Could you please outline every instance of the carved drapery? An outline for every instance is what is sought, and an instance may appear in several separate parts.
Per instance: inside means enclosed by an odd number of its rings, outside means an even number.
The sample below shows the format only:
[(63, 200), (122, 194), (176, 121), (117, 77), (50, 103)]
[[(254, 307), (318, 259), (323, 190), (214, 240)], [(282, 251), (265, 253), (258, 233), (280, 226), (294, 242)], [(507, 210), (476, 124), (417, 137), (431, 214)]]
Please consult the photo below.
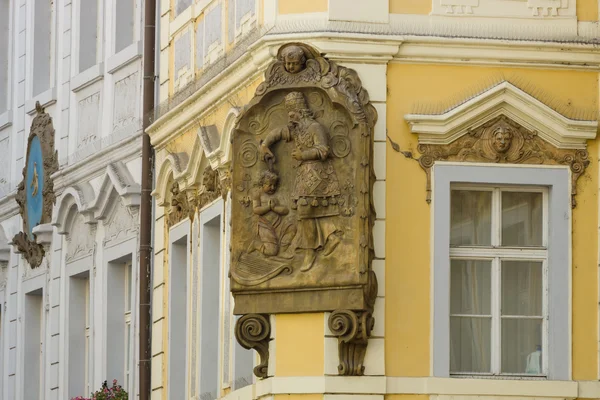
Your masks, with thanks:
[[(503, 164), (529, 164), (564, 165), (570, 167), (572, 180), (571, 185), (572, 207), (576, 207), (577, 182), (590, 163), (589, 156), (586, 149), (564, 149), (558, 148), (540, 138), (536, 132), (528, 130), (505, 116), (501, 115), (468, 132), (448, 145), (428, 144), (419, 144), (417, 149), (421, 156), (415, 159), (427, 175), (426, 193), (426, 201), (431, 203), (431, 169), (436, 161), (454, 161), (496, 163)], [(399, 146), (390, 139), (393, 149), (401, 153)], [(413, 155), (407, 152), (401, 152), (412, 159)]]
[[(373, 129), (377, 116), (356, 72), (326, 59), (309, 46), (299, 43), (289, 43), (280, 48), (276, 59), (267, 69), (264, 82), (259, 85), (254, 97), (239, 115), (233, 132), (232, 186), (231, 290), (235, 298), (235, 314), (263, 314), (347, 310), (371, 315), (373, 306), (371, 268), (373, 249), (372, 229), (375, 218), (371, 191), (375, 179), (372, 165)], [(348, 367), (339, 372), (352, 375), (361, 374), (362, 368)], [(371, 328), (363, 330), (363, 337), (368, 337)], [(363, 352), (359, 360), (350, 364), (362, 365)]]

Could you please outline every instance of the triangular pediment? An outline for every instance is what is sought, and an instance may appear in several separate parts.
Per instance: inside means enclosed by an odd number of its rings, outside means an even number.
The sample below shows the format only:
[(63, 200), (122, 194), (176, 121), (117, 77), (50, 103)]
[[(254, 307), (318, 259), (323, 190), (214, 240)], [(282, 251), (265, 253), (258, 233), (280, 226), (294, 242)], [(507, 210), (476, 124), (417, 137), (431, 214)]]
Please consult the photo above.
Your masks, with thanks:
[(419, 134), (419, 144), (449, 144), (489, 122), (503, 116), (514, 122), (527, 130), (536, 134), (540, 138), (558, 148), (565, 149), (578, 149), (585, 148), (586, 141), (596, 137), (598, 126), (597, 117), (593, 119), (574, 119), (562, 114), (523, 90), (507, 81), (504, 81), (442, 113), (434, 114), (417, 113), (405, 115), (405, 119), (410, 126), (411, 132)]

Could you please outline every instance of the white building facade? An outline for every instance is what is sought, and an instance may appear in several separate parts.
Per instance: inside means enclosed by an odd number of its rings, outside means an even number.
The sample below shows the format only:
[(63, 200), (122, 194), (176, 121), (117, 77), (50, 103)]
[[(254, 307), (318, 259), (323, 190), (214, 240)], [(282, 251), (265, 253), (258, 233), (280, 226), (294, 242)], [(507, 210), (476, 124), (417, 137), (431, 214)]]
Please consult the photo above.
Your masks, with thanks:
[[(116, 378), (133, 399), (137, 396), (138, 308), (139, 221), (142, 115), (142, 0), (0, 0), (0, 304), (0, 399), (67, 399), (87, 395)], [(54, 148), (58, 151), (59, 170), (52, 175), (56, 199), (51, 222), (37, 228), (49, 234), (36, 237), (47, 250), (40, 267), (32, 268), (12, 242), (14, 235), (23, 230), (23, 221), (15, 198), (27, 156), (27, 139), (36, 110), (37, 101), (52, 119), (55, 132)]]

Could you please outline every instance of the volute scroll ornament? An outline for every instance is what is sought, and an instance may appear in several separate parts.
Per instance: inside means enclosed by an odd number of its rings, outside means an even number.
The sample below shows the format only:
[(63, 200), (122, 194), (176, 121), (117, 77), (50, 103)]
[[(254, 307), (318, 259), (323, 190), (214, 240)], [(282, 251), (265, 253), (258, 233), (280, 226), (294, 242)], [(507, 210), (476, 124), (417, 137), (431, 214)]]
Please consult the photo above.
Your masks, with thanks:
[[(372, 200), (372, 190), (375, 179), (373, 168), (373, 130), (377, 115), (356, 72), (328, 60), (311, 47), (301, 43), (289, 43), (280, 48), (276, 59), (267, 69), (264, 82), (259, 85), (253, 98), (238, 117), (232, 140), (232, 190), (231, 289), (235, 299), (235, 314), (241, 315), (350, 310), (357, 313), (373, 311), (371, 264), (374, 256), (372, 233), (375, 216)], [(358, 374), (361, 368), (348, 368), (348, 374)], [(364, 333), (368, 338), (369, 328)]]
[(33, 119), (27, 143), (27, 156), (25, 165), (22, 172), (23, 178), (17, 188), (16, 200), (18, 204), (23, 223), (23, 230), (15, 235), (12, 241), (19, 251), (24, 257), (32, 268), (36, 268), (40, 266), (45, 255), (44, 247), (36, 241), (34, 230), (37, 225), (50, 223), (52, 219), (52, 210), (56, 200), (56, 196), (51, 175), (58, 170), (59, 166), (57, 152), (54, 148), (54, 130), (51, 117), (45, 111), (37, 101), (36, 106), (37, 115)]

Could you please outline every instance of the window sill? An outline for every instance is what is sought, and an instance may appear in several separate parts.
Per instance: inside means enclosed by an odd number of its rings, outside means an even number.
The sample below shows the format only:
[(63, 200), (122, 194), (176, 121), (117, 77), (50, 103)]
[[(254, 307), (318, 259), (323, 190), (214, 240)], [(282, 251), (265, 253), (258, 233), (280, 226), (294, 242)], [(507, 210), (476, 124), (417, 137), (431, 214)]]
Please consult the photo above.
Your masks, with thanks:
[(106, 63), (106, 68), (108, 73), (112, 74), (134, 61), (141, 58), (143, 50), (141, 40), (133, 43), (109, 58)]
[(104, 63), (99, 63), (84, 71), (75, 76), (71, 79), (71, 89), (73, 92), (77, 92), (93, 84), (94, 83), (103, 79), (104, 69)]
[(12, 110), (9, 109), (4, 112), (0, 114), (0, 131), (9, 127), (12, 125), (12, 119), (13, 115), (12, 114)]
[(56, 87), (53, 87), (41, 93), (30, 99), (25, 102), (25, 112), (29, 115), (33, 115), (36, 111), (35, 106), (37, 101), (44, 108), (53, 104), (56, 103), (57, 98)]

